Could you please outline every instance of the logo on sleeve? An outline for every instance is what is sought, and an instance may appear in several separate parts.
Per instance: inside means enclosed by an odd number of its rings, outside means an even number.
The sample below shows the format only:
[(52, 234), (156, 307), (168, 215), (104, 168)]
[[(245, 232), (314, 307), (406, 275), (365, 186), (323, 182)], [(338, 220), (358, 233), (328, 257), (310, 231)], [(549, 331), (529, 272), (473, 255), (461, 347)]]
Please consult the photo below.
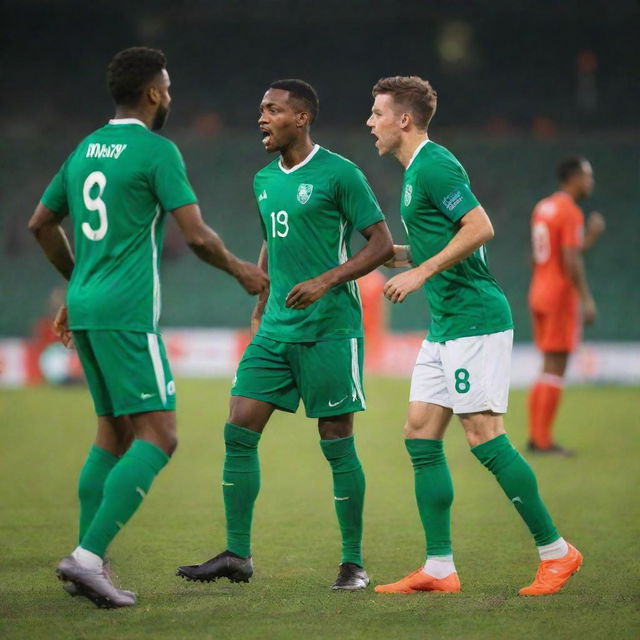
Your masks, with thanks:
[(405, 188), (404, 195), (404, 204), (406, 208), (410, 205), (412, 198), (412, 186), (411, 184), (407, 184)]
[(259, 202), (268, 198), (266, 190), (262, 190), (264, 191), (258, 196), (258, 202)]
[(463, 198), (462, 194), (460, 190), (455, 190), (446, 196), (442, 201), (443, 205), (448, 211), (452, 211), (456, 206), (462, 202)]
[(298, 186), (297, 197), (298, 202), (303, 205), (307, 203), (311, 196), (313, 189), (313, 185), (303, 183)]

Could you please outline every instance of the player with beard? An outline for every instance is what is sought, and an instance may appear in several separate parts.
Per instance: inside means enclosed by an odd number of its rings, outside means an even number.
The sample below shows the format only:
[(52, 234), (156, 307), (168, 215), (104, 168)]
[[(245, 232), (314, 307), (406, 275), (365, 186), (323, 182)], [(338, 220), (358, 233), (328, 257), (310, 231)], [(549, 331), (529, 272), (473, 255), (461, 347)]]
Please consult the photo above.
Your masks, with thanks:
[[(114, 119), (84, 139), (70, 155), (47, 188), (28, 225), (51, 262), (69, 282), (67, 302), (56, 318), (58, 332), (67, 346), (73, 339), (89, 386), (98, 419), (97, 435), (79, 477), (80, 519), (78, 547), (59, 563), (57, 572), (69, 594), (86, 596), (101, 608), (135, 605), (136, 594), (114, 587), (103, 564), (106, 548), (140, 505), (158, 472), (165, 466), (176, 447), (175, 386), (159, 331), (160, 299), (159, 266), (167, 211), (173, 214), (188, 244), (200, 259), (231, 274), (251, 295), (263, 291), (269, 282), (265, 273), (254, 264), (242, 261), (229, 252), (217, 234), (204, 223), (179, 150), (172, 142), (152, 132), (163, 127), (171, 102), (165, 56), (161, 51), (137, 46), (117, 53), (108, 67), (108, 86), (116, 107)], [(61, 224), (67, 214), (72, 218), (75, 239), (73, 253)]]
[[(350, 161), (312, 142), (310, 128), (318, 113), (318, 98), (314, 88), (299, 79), (273, 82), (261, 101), (259, 122), (265, 150), (279, 156), (255, 175), (254, 189), (265, 238), (258, 264), (269, 271), (270, 292), (261, 294), (252, 318), (254, 336), (239, 365), (231, 394), (230, 412), (224, 431), (226, 454), (222, 481), (227, 525), (227, 550), (203, 564), (179, 567), (177, 574), (191, 580), (210, 581), (222, 577), (245, 582), (252, 576), (251, 537), (252, 514), (260, 483), (258, 445), (261, 434), (275, 409), (295, 412), (302, 397), (308, 417), (317, 418), (321, 449), (332, 469), (336, 511), (342, 536), (342, 559), (333, 590), (358, 590), (370, 583), (361, 561), (362, 516), (365, 482), (353, 439), (353, 413), (366, 409), (362, 381), (363, 331), (360, 299), (355, 279), (375, 269), (393, 255), (392, 240), (380, 208), (362, 172)], [(351, 257), (350, 240), (353, 229), (358, 230), (368, 242)]]

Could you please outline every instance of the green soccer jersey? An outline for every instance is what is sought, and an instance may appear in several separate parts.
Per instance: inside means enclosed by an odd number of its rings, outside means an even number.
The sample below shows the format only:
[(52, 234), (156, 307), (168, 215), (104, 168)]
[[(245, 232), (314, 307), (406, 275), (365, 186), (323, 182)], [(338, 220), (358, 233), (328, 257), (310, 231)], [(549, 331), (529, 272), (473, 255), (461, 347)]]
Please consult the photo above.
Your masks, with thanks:
[(337, 285), (303, 311), (285, 307), (286, 296), (296, 284), (313, 278), (347, 261), (351, 254), (350, 241), (353, 229), (360, 230), (385, 219), (376, 199), (363, 174), (355, 164), (315, 144), (305, 161), (287, 170), (278, 158), (256, 174), (254, 188), (267, 247), (270, 293), (257, 335), (284, 342), (311, 342), (344, 338), (362, 337), (362, 315), (358, 287), (353, 281)]
[[(401, 201), (401, 216), (406, 229), (413, 263), (420, 264), (441, 251), (458, 231), (458, 221), (479, 203), (471, 190), (467, 174), (459, 162), (446, 148), (428, 140), (419, 146), (405, 171)], [(482, 246), (466, 259), (428, 280), (424, 287), (431, 311), (431, 321), (427, 339), (434, 342), (503, 331), (513, 327), (511, 312), (505, 295), (487, 268), (486, 248)]]
[(96, 329), (156, 332), (160, 311), (160, 290), (159, 269), (166, 212), (197, 201), (187, 177), (184, 162), (178, 149), (172, 142), (148, 130), (143, 123), (135, 119), (113, 120), (84, 139), (67, 159), (44, 193), (41, 203), (61, 215), (70, 214), (73, 222), (75, 263), (67, 294), (67, 300), (70, 329)]

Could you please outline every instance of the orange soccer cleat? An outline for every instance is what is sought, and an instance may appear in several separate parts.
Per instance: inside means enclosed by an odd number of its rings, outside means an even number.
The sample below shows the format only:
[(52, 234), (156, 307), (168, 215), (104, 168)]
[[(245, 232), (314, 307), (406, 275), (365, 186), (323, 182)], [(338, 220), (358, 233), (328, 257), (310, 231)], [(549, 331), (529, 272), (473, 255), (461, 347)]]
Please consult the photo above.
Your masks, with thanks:
[(409, 594), (424, 591), (436, 591), (453, 593), (460, 591), (461, 587), (457, 572), (453, 572), (444, 578), (438, 579), (423, 572), (422, 567), (396, 582), (384, 585), (377, 585), (374, 592), (381, 593), (396, 593)]
[(542, 561), (539, 566), (534, 580), (532, 584), (519, 590), (519, 595), (532, 596), (548, 595), (558, 592), (566, 583), (572, 575), (579, 571), (583, 562), (583, 556), (577, 549), (568, 543), (568, 552), (564, 557), (557, 559)]

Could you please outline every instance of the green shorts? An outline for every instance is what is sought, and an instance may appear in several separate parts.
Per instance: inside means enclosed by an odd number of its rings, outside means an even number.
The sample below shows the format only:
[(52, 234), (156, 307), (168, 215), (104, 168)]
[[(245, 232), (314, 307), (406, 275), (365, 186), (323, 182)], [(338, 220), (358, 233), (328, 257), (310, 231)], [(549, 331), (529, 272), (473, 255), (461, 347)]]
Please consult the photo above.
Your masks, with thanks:
[(98, 416), (109, 415), (118, 416), (153, 411), (175, 411), (175, 386), (161, 337), (153, 333), (101, 330), (73, 330), (73, 340), (82, 365)]
[(248, 397), (270, 403), (284, 411), (295, 412), (302, 397), (307, 416), (315, 418), (346, 414), (364, 410), (366, 406), (362, 385), (363, 351), (363, 338), (356, 338), (306, 343), (289, 343), (276, 341), (265, 337), (256, 336), (246, 349), (237, 370), (230, 395)]

